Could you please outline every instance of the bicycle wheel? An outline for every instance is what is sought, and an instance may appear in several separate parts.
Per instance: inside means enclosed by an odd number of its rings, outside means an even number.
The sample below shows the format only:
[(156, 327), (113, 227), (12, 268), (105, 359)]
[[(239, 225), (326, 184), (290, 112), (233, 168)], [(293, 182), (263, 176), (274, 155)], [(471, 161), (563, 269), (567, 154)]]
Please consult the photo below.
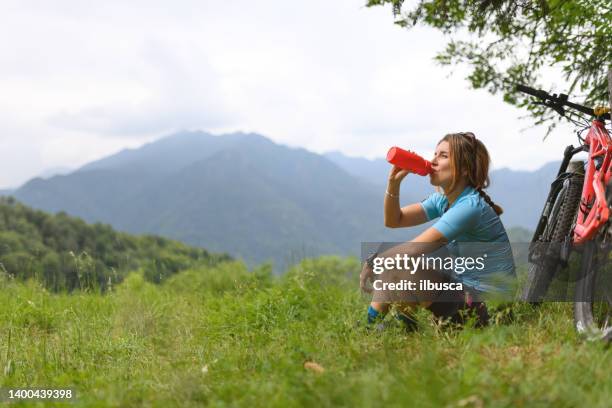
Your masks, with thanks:
[[(586, 243), (584, 248), (582, 262), (575, 290), (574, 319), (576, 330), (590, 340), (603, 340), (612, 341), (612, 265), (609, 261), (610, 245), (610, 222), (602, 227), (601, 232), (593, 240)], [(612, 198), (612, 189), (610, 184), (606, 190), (607, 203), (610, 203)]]
[(526, 282), (522, 294), (522, 300), (537, 305), (542, 301), (554, 276), (561, 267), (560, 260), (561, 247), (565, 240), (570, 235), (572, 226), (575, 221), (579, 204), (584, 179), (582, 174), (572, 174), (564, 183), (563, 187), (558, 194), (555, 200), (546, 226), (538, 241), (541, 246), (542, 257), (538, 262), (530, 264)]

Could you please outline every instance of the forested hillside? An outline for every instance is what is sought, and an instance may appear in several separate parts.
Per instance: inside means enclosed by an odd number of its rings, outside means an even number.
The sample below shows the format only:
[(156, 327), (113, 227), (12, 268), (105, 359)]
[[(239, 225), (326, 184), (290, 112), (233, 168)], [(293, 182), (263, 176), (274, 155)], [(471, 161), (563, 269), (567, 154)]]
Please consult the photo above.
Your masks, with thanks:
[(10, 197), (0, 197), (0, 269), (17, 279), (37, 278), (50, 290), (97, 289), (104, 290), (109, 286), (122, 280), (129, 271), (142, 269), (147, 280), (157, 282), (183, 269), (200, 264), (212, 265), (232, 258), (224, 254), (211, 254), (207, 250), (188, 246), (182, 243), (155, 236), (135, 236), (118, 232), (107, 225), (99, 224), (89, 225), (82, 220), (62, 213), (52, 215), (26, 207)]
[(219, 252), (226, 252), (244, 260), (251, 266), (270, 260), (279, 273), (299, 259), (323, 254), (358, 255), (361, 242), (406, 240), (416, 235), (418, 230), (395, 230), (383, 227), (383, 205), (384, 191), (357, 177), (352, 176), (326, 158), (311, 152), (278, 144), (258, 134), (236, 133), (216, 136), (203, 132), (179, 132), (133, 150), (125, 150), (89, 164), (70, 174), (45, 180), (38, 178), (31, 180), (13, 192), (14, 197), (28, 206), (50, 212), (63, 211), (91, 223), (100, 222), (109, 224), (118, 230), (135, 234), (155, 234)]

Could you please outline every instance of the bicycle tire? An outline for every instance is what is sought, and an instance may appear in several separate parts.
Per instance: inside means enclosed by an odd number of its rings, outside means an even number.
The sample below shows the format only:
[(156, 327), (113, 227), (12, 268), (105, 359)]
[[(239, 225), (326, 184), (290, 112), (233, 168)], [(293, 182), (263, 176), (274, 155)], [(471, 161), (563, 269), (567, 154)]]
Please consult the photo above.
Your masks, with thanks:
[[(583, 253), (581, 267), (575, 289), (574, 316), (575, 327), (578, 333), (584, 336), (589, 340), (597, 340), (612, 341), (612, 289), (610, 272), (597, 267), (597, 261), (599, 257), (607, 258), (611, 248), (600, 245), (602, 238), (608, 232), (609, 224), (606, 224), (596, 238), (586, 243)], [(612, 202), (612, 187), (610, 183), (606, 189), (606, 199), (608, 203)], [(604, 299), (600, 301), (595, 299), (595, 291), (599, 286), (602, 290)], [(604, 279), (598, 281), (603, 275)], [(603, 246), (605, 250), (599, 249)]]
[[(539, 263), (530, 263), (528, 271), (527, 280), (522, 293), (522, 300), (538, 306), (545, 296), (552, 280), (560, 267), (560, 253), (561, 245), (570, 234), (577, 215), (584, 178), (582, 174), (574, 173), (567, 180), (567, 185), (560, 191), (555, 199), (547, 224), (539, 240), (544, 245), (552, 247), (547, 249), (547, 255)], [(552, 248), (555, 243), (558, 250)]]

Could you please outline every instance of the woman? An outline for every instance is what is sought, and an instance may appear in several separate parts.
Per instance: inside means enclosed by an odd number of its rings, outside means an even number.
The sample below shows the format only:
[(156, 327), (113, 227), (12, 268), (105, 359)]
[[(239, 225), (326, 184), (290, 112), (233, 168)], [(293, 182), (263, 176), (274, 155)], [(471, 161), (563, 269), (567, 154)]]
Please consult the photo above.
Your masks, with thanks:
[[(445, 270), (422, 267), (417, 270), (398, 272), (404, 282), (411, 281), (413, 290), (403, 290), (403, 296), (399, 304), (401, 313), (397, 316), (409, 326), (414, 326), (414, 322), (409, 316), (409, 310), (415, 307), (427, 307), (435, 316), (460, 321), (465, 309), (475, 311), (479, 320), (476, 324), (486, 324), (488, 320), (485, 304), (472, 299), (480, 300), (486, 294), (506, 295), (511, 293), (511, 281), (515, 277), (513, 258), (506, 231), (499, 217), (503, 210), (483, 191), (489, 184), (488, 174), (490, 159), (486, 146), (470, 132), (445, 135), (437, 145), (433, 159), (430, 181), (439, 190), (420, 203), (416, 203), (400, 208), (399, 203), (400, 184), (409, 172), (394, 166), (390, 173), (384, 203), (385, 226), (392, 228), (409, 227), (438, 219), (433, 225), (413, 240), (380, 253), (372, 254), (364, 265), (360, 283), (363, 291), (372, 291), (367, 286), (367, 281), (373, 281), (381, 276), (373, 273), (373, 260), (403, 256), (417, 257), (423, 253), (440, 255), (440, 249), (445, 250), (452, 260), (479, 259), (481, 268)], [(380, 321), (388, 311), (392, 302), (389, 290), (382, 290), (380, 281), (373, 286), (377, 289), (368, 310), (368, 324)], [(437, 289), (431, 290), (418, 286), (421, 281), (445, 283), (454, 290), (438, 290), (442, 285), (431, 285)]]

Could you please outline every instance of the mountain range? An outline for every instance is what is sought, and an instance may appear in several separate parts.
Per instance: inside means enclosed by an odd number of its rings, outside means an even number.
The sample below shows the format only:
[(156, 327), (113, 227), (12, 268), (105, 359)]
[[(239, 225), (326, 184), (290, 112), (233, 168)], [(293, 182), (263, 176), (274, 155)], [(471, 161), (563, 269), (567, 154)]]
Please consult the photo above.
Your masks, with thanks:
[[(52, 212), (64, 211), (90, 222), (107, 223), (124, 232), (156, 234), (205, 248), (211, 251), (226, 252), (251, 264), (272, 260), (277, 271), (304, 257), (325, 254), (359, 254), (361, 241), (406, 241), (426, 227), (399, 230), (384, 228), (382, 206), (389, 165), (383, 159), (373, 160), (349, 157), (337, 152), (320, 155), (301, 148), (292, 148), (277, 144), (256, 133), (236, 133), (218, 136), (202, 132), (181, 132), (134, 149), (128, 149), (88, 164), (68, 174), (30, 180), (11, 194), (29, 206)], [(558, 164), (551, 163), (535, 172), (520, 172), (504, 169), (491, 172), (490, 196), (506, 210), (501, 219), (507, 227), (519, 226), (533, 229)], [(409, 175), (402, 185), (402, 205), (421, 200), (433, 191), (427, 178)]]
[(260, 135), (239, 133), (217, 136), (201, 132), (182, 132), (135, 149), (128, 149), (89, 164), (67, 175), (58, 175), (48, 179), (34, 178), (13, 192), (14, 196), (25, 204), (52, 212), (63, 211), (91, 222), (103, 222), (125, 232), (157, 234), (216, 251), (227, 252), (250, 263), (257, 263), (271, 259), (279, 269), (303, 257), (324, 254), (358, 254), (361, 241), (406, 240), (406, 232), (386, 229), (383, 225), (381, 195), (374, 185), (350, 174), (325, 157), (307, 151), (279, 145)]

